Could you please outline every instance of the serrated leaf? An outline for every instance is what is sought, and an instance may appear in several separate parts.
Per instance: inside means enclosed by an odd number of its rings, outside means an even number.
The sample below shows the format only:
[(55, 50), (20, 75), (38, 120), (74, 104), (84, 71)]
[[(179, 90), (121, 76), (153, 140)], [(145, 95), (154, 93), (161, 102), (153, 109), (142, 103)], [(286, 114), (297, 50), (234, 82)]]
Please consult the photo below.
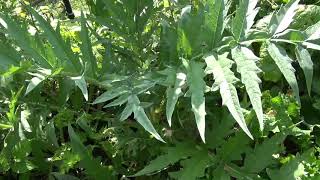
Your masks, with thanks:
[(300, 66), (302, 69), (303, 70), (306, 81), (308, 93), (310, 97), (311, 91), (312, 82), (313, 76), (313, 63), (311, 59), (311, 57), (308, 51), (300, 45), (297, 45), (297, 47), (295, 49), (296, 56)]
[(102, 103), (108, 101), (121, 95), (128, 92), (129, 91), (124, 88), (126, 87), (121, 87), (123, 86), (116, 88), (115, 88), (105, 92), (98, 97), (97, 97), (93, 103), (94, 104)]
[(278, 179), (285, 180), (290, 180), (299, 179), (306, 174), (305, 170), (305, 166), (303, 162), (304, 161), (309, 157), (312, 152), (312, 149), (307, 151), (304, 154), (300, 155), (299, 154), (284, 165), (279, 169), (267, 169), (267, 173), (271, 180), (280, 180)]
[(166, 95), (167, 99), (166, 106), (166, 116), (170, 127), (171, 125), (171, 120), (174, 109), (179, 97), (182, 96), (182, 91), (181, 89), (184, 84), (185, 84), (186, 76), (184, 73), (180, 72), (173, 71), (173, 73), (168, 75), (171, 76), (172, 76), (173, 80), (172, 84), (167, 88)]
[(235, 17), (232, 22), (232, 32), (236, 41), (240, 41), (248, 32), (254, 23), (254, 19), (257, 14), (259, 9), (257, 8), (255, 8), (257, 4), (258, 1), (256, 0), (241, 0), (237, 9)]
[(271, 165), (274, 160), (273, 154), (280, 153), (282, 149), (281, 145), (284, 140), (286, 136), (287, 135), (285, 135), (281, 133), (277, 133), (277, 134), (273, 136), (269, 139), (267, 139), (260, 144), (256, 146), (252, 152), (250, 152), (246, 153), (246, 157), (244, 163), (244, 168), (247, 172), (252, 173), (258, 173), (260, 172), (267, 167)]
[(217, 156), (219, 156), (218, 159), (223, 162), (230, 162), (234, 160), (240, 160), (242, 159), (241, 154), (245, 152), (250, 140), (244, 133), (240, 132), (238, 133), (236, 133), (236, 135), (229, 138), (228, 139), (226, 142), (221, 145), (221, 148), (218, 148), (217, 151)]
[(239, 41), (244, 34), (244, 32), (246, 29), (246, 16), (248, 8), (249, 2), (249, 0), (240, 0), (238, 8), (237, 8), (235, 17), (232, 22), (232, 32), (234, 37), (236, 41)]
[(180, 160), (180, 159), (185, 158), (189, 156), (193, 153), (194, 150), (193, 147), (188, 144), (179, 144), (175, 147), (167, 147), (165, 150), (166, 154), (158, 156), (158, 157), (150, 162), (149, 165), (148, 165), (141, 170), (132, 176), (140, 176), (150, 174), (155, 172), (160, 171), (164, 169), (170, 165), (172, 165)]
[(246, 124), (239, 101), (236, 89), (233, 83), (237, 81), (238, 80), (230, 69), (233, 63), (230, 59), (227, 58), (227, 54), (223, 54), (225, 55), (220, 55), (216, 57), (213, 55), (207, 56), (205, 59), (207, 65), (206, 72), (209, 74), (213, 74), (215, 81), (213, 86), (219, 88), (223, 103), (223, 105), (226, 105), (233, 117), (239, 125), (248, 136), (253, 139), (253, 138)]
[(81, 66), (80, 62), (76, 57), (71, 49), (71, 47), (66, 43), (65, 42), (60, 34), (60, 32), (56, 32), (50, 24), (49, 22), (48, 22), (32, 8), (28, 6), (27, 7), (27, 8), (33, 16), (35, 20), (39, 23), (39, 27), (42, 28), (43, 32), (47, 39), (53, 47), (53, 50), (55, 54), (62, 62), (67, 64), (70, 69), (70, 70), (78, 72), (81, 70)]
[(293, 91), (297, 101), (300, 103), (299, 90), (298, 84), (295, 75), (295, 70), (291, 64), (292, 60), (287, 54), (286, 50), (280, 46), (276, 45), (272, 43), (269, 43), (267, 49), (270, 55), (277, 65), (282, 73), (289, 84)]
[(10, 35), (19, 46), (22, 49), (29, 55), (37, 62), (41, 65), (46, 68), (50, 67), (50, 66), (46, 59), (40, 54), (37, 51), (33, 46), (34, 44), (33, 39), (27, 32), (27, 30), (25, 26), (21, 27), (21, 24), (15, 20), (8, 16), (3, 14), (0, 14), (0, 17), (6, 24), (8, 34)]
[(256, 75), (262, 71), (256, 66), (257, 61), (259, 61), (259, 58), (255, 56), (251, 50), (245, 47), (238, 46), (233, 49), (232, 50), (232, 56), (235, 61), (237, 65), (237, 70), (241, 75), (241, 82), (245, 85), (247, 93), (249, 96), (252, 106), (256, 113), (259, 122), (260, 128), (262, 131), (264, 126), (263, 117), (263, 112), (262, 108), (261, 97), (262, 95), (259, 87), (259, 83), (261, 83), (261, 79)]
[(223, 0), (216, 0), (214, 1), (208, 1), (208, 12), (205, 16), (205, 24), (206, 28), (210, 30), (211, 38), (212, 36), (210, 43), (209, 41), (209, 46), (212, 48), (216, 46), (216, 45), (221, 39), (221, 38), (224, 28), (225, 27), (220, 25), (223, 24), (225, 15), (223, 14), (227, 14), (224, 12), (227, 10), (225, 6), (225, 1)]
[(137, 120), (144, 128), (147, 131), (151, 134), (157, 139), (160, 141), (165, 142), (157, 132), (153, 126), (151, 122), (145, 112), (143, 108), (142, 106), (141, 108), (140, 102), (137, 96), (135, 95), (134, 94), (128, 103), (133, 103), (133, 111), (135, 120)]
[(178, 172), (177, 171), (178, 179), (181, 180), (192, 180), (196, 179), (205, 175), (205, 171), (207, 167), (211, 161), (210, 157), (207, 152), (208, 151), (197, 151), (197, 153), (193, 154), (190, 159), (183, 160), (181, 163), (183, 167), (183, 169)]
[(292, 0), (284, 6), (281, 7), (277, 12), (273, 14), (271, 20), (270, 19), (269, 30), (271, 31), (269, 31), (271, 35), (274, 35), (278, 33), (282, 32), (289, 27), (290, 23), (293, 21), (293, 17), (295, 16), (298, 6), (299, 0)]
[(189, 64), (189, 66), (187, 76), (187, 82), (189, 86), (189, 89), (191, 93), (191, 100), (192, 110), (194, 114), (198, 130), (200, 134), (200, 136), (203, 142), (205, 142), (205, 117), (206, 113), (205, 108), (205, 100), (204, 93), (206, 85), (204, 80), (203, 79), (205, 75), (202, 64), (192, 61)]
[(86, 101), (88, 101), (88, 94), (87, 85), (84, 77), (83, 75), (81, 76), (75, 77), (71, 77), (71, 78), (75, 83), (75, 84), (81, 91)]

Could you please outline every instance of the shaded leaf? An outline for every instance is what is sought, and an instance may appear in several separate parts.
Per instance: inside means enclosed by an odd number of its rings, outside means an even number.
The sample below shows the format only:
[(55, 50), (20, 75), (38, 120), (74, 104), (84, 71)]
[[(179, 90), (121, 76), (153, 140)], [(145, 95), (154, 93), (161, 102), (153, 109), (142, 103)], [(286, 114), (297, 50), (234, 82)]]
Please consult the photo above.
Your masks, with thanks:
[(311, 59), (311, 57), (308, 51), (300, 45), (297, 45), (295, 49), (296, 56), (300, 66), (302, 69), (303, 70), (306, 81), (308, 93), (309, 95), (311, 94), (311, 90), (313, 75), (313, 63)]

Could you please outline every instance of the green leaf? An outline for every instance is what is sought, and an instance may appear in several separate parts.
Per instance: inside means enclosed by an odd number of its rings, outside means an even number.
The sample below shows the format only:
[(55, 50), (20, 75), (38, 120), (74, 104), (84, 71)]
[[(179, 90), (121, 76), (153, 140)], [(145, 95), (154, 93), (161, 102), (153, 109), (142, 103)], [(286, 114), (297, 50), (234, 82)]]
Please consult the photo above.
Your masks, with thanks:
[(137, 120), (144, 128), (147, 131), (151, 134), (157, 139), (160, 141), (165, 142), (157, 132), (154, 128), (151, 122), (145, 112), (143, 108), (142, 106), (141, 108), (140, 102), (137, 96), (136, 95), (132, 95), (128, 102), (129, 104), (133, 104), (133, 111), (135, 120)]
[(255, 8), (258, 1), (256, 0), (251, 1), (247, 0), (241, 0), (239, 5), (236, 11), (236, 13), (235, 17), (232, 22), (232, 32), (234, 37), (237, 42), (241, 40), (248, 32), (251, 27), (254, 23), (254, 19), (256, 15), (258, 12), (258, 8)]
[(178, 179), (181, 180), (194, 180), (205, 175), (205, 171), (210, 162), (212, 161), (207, 151), (201, 150), (199, 151), (198, 149), (197, 153), (193, 154), (190, 159), (183, 160), (181, 163), (183, 167), (183, 169), (178, 172), (177, 171)]
[(72, 51), (70, 46), (65, 43), (65, 42), (60, 34), (60, 32), (56, 32), (50, 24), (49, 22), (48, 22), (32, 8), (28, 6), (27, 7), (27, 8), (31, 13), (35, 19), (39, 24), (39, 25), (42, 29), (45, 36), (53, 47), (53, 50), (55, 54), (62, 62), (67, 64), (69, 69), (75, 72), (80, 72), (81, 68), (81, 66), (80, 62), (76, 57)]
[(278, 33), (282, 32), (289, 27), (290, 23), (293, 21), (293, 17), (295, 16), (298, 6), (299, 0), (292, 0), (284, 6), (281, 7), (278, 12), (274, 13), (270, 21), (269, 27), (269, 31), (271, 35), (274, 35)]
[(312, 82), (313, 76), (313, 63), (311, 59), (311, 57), (308, 51), (300, 45), (297, 45), (295, 49), (296, 56), (300, 66), (302, 69), (303, 70), (306, 81), (308, 93), (310, 97), (311, 91)]
[(202, 63), (198, 63), (193, 61), (191, 61), (189, 65), (187, 76), (187, 82), (189, 86), (189, 90), (191, 93), (191, 100), (192, 110), (194, 113), (196, 122), (200, 136), (203, 142), (205, 142), (205, 117), (206, 113), (205, 108), (205, 100), (204, 93), (206, 85), (204, 80), (203, 79), (205, 75), (204, 71), (202, 67), (203, 67)]
[(80, 89), (86, 101), (88, 101), (88, 94), (87, 85), (84, 77), (83, 75), (81, 76), (75, 77), (71, 77), (71, 81), (72, 80), (74, 81), (76, 86)]
[(108, 169), (100, 165), (100, 162), (93, 158), (87, 149), (82, 143), (80, 139), (74, 131), (70, 124), (69, 126), (68, 124), (68, 131), (71, 143), (72, 149), (74, 152), (80, 155), (82, 162), (82, 164), (86, 170), (86, 173), (93, 179), (98, 179), (96, 180), (103, 179), (112, 179), (112, 177)]
[(80, 38), (82, 41), (81, 46), (80, 44), (81, 53), (82, 51), (83, 61), (87, 65), (89, 72), (88, 71), (89, 76), (93, 77), (97, 76), (95, 74), (97, 71), (97, 61), (93, 53), (91, 41), (89, 36), (89, 32), (86, 24), (86, 20), (84, 16), (83, 12), (81, 12), (81, 27)]
[(148, 165), (141, 170), (132, 176), (140, 176), (150, 174), (155, 172), (160, 171), (171, 165), (172, 165), (177, 162), (181, 159), (185, 158), (189, 156), (193, 153), (194, 149), (194, 147), (193, 147), (188, 144), (184, 144), (180, 143), (182, 144), (177, 144), (176, 147), (168, 147), (164, 149), (166, 153), (166, 154), (158, 156), (158, 157), (150, 162), (149, 165)]
[(64, 174), (56, 172), (51, 172), (50, 175), (51, 175), (57, 180), (80, 180), (80, 179), (74, 176), (66, 174)]
[[(27, 29), (25, 26), (21, 26), (21, 24), (25, 25), (24, 24), (15, 20), (8, 16), (3, 14), (0, 14), (0, 18), (6, 23), (7, 33), (8, 31), (9, 36), (13, 38), (16, 43), (17, 41), (18, 46), (25, 51), (25, 53), (29, 55), (38, 63), (42, 66), (46, 68), (51, 67), (51, 66), (47, 61), (37, 50), (35, 46), (34, 37), (31, 37), (28, 33)], [(0, 51), (1, 53), (4, 49)], [(8, 56), (8, 55), (9, 54), (5, 55)]]
[(173, 82), (169, 86), (167, 89), (166, 94), (167, 101), (166, 104), (166, 116), (170, 127), (171, 125), (171, 120), (174, 109), (179, 97), (183, 94), (181, 89), (184, 84), (185, 84), (186, 76), (184, 73), (180, 72), (173, 71), (172, 73), (167, 76), (172, 76)]
[(209, 29), (211, 35), (210, 36), (212, 37), (210, 43), (209, 41), (209, 46), (212, 48), (214, 48), (221, 39), (221, 38), (224, 28), (225, 27), (220, 25), (223, 24), (226, 12), (229, 9), (226, 9), (225, 1), (223, 0), (216, 0), (214, 1), (208, 1), (207, 7), (208, 5), (208, 11), (206, 15), (205, 16), (205, 23), (206, 29)]
[(129, 93), (126, 93), (120, 96), (116, 99), (110, 103), (104, 106), (104, 108), (110, 107), (117, 106), (121, 105), (128, 101), (128, 99), (130, 95)]
[(279, 153), (284, 149), (280, 146), (284, 140), (286, 136), (285, 135), (281, 133), (277, 133), (277, 134), (273, 136), (269, 139), (267, 139), (260, 144), (256, 145), (256, 146), (252, 152), (251, 151), (247, 153), (246, 152), (246, 157), (244, 161), (244, 169), (250, 173), (258, 173), (262, 171), (264, 169), (272, 164), (275, 159), (272, 155)]
[(257, 61), (259, 61), (259, 58), (255, 56), (251, 50), (245, 47), (238, 46), (233, 49), (232, 50), (232, 56), (235, 61), (237, 65), (237, 70), (241, 75), (241, 81), (245, 86), (254, 110), (255, 110), (259, 122), (260, 128), (262, 131), (263, 129), (264, 124), (263, 119), (263, 112), (262, 108), (261, 97), (262, 95), (259, 87), (259, 83), (261, 83), (261, 79), (256, 75), (262, 71), (256, 66)]
[(305, 161), (310, 154), (313, 153), (312, 150), (309, 150), (304, 153), (305, 154), (299, 155), (299, 154), (284, 165), (279, 169), (267, 169), (267, 173), (271, 180), (280, 180), (278, 179), (284, 180), (288, 180), (299, 179), (306, 174), (305, 169), (306, 171), (303, 161)]
[(122, 112), (121, 114), (120, 121), (123, 121), (127, 119), (133, 112), (134, 105), (135, 104), (131, 103), (130, 99), (133, 97), (131, 95), (128, 99), (129, 102), (130, 100), (130, 103), (128, 102), (125, 108)]
[(94, 104), (102, 103), (110, 100), (119, 96), (128, 92), (125, 87), (121, 86), (122, 87), (115, 88), (105, 92), (98, 97), (97, 97), (93, 103)]
[(245, 134), (240, 131), (239, 132), (234, 135), (236, 136), (233, 136), (227, 139), (227, 141), (221, 145), (221, 147), (217, 149), (217, 157), (221, 162), (226, 163), (230, 162), (234, 160), (240, 160), (242, 159), (241, 154), (245, 152), (250, 140)]
[(223, 105), (226, 105), (233, 117), (239, 125), (248, 136), (253, 139), (253, 138), (246, 124), (239, 101), (236, 89), (234, 85), (232, 84), (238, 81), (238, 80), (230, 69), (233, 63), (230, 59), (226, 58), (228, 54), (224, 54), (217, 57), (214, 55), (207, 56), (205, 59), (207, 66), (206, 70), (207, 74), (213, 74), (215, 81), (213, 85), (213, 89), (217, 89), (219, 88), (223, 103)]
[(298, 84), (295, 75), (295, 70), (291, 64), (292, 60), (287, 54), (284, 48), (283, 48), (272, 43), (269, 43), (267, 49), (269, 53), (269, 54), (275, 62), (284, 76), (287, 81), (292, 89), (295, 95), (297, 101), (300, 103), (299, 90)]

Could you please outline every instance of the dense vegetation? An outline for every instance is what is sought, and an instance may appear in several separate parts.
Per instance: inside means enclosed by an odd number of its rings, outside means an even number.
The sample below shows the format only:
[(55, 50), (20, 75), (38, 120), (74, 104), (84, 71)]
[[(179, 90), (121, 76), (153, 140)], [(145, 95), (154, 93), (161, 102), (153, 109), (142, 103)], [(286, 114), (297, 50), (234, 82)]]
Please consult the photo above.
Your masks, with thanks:
[(98, 0), (72, 1), (76, 19), (70, 20), (64, 15), (62, 2), (10, 0), (0, 2), (0, 179), (99, 179), (200, 179), (227, 180), (231, 179), (320, 180), (320, 5), (318, 1), (280, 0), (152, 0)]

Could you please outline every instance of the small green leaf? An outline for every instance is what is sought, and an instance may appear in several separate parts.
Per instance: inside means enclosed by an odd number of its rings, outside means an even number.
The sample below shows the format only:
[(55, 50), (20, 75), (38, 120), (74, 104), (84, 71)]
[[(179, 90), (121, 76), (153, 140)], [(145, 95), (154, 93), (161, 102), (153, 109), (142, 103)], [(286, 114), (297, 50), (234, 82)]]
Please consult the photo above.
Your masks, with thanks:
[(267, 49), (270, 55), (277, 65), (287, 81), (292, 89), (295, 95), (297, 101), (300, 103), (299, 90), (298, 84), (295, 75), (295, 70), (291, 64), (292, 60), (287, 54), (286, 50), (280, 46), (278, 46), (272, 43), (269, 43)]
[(311, 57), (308, 51), (300, 45), (297, 45), (295, 49), (296, 56), (300, 66), (302, 69), (303, 70), (306, 81), (308, 93), (310, 97), (311, 91), (312, 82), (313, 76), (313, 63), (311, 59)]

